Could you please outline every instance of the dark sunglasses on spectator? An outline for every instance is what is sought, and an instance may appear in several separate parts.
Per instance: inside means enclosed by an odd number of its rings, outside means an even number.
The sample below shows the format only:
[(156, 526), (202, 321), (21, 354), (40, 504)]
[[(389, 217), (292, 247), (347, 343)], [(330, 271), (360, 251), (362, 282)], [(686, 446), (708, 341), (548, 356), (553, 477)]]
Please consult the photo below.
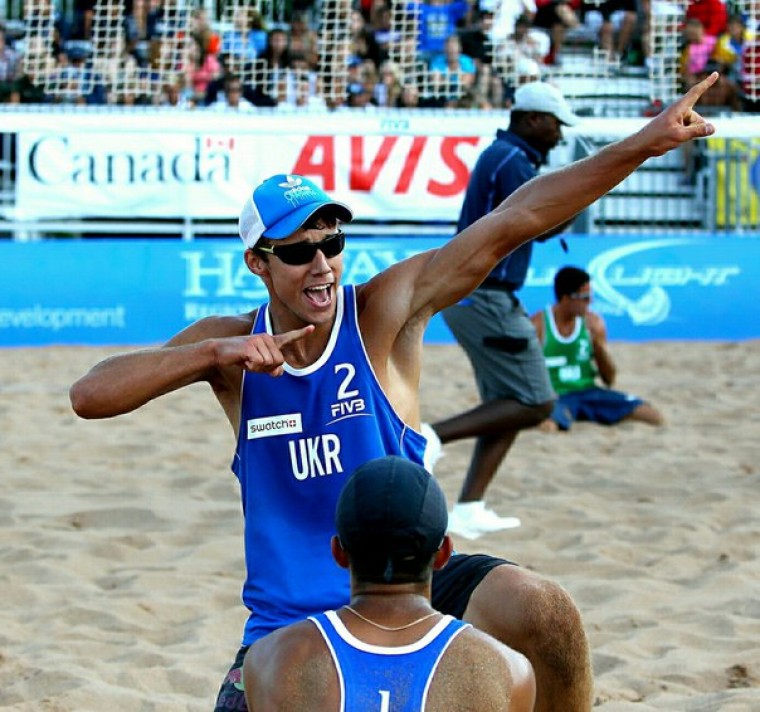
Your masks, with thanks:
[(591, 298), (591, 294), (588, 292), (582, 293), (576, 292), (569, 295), (571, 299), (576, 299), (584, 301), (590, 302)]
[(318, 242), (303, 241), (285, 245), (257, 246), (253, 249), (266, 254), (271, 254), (277, 257), (284, 263), (290, 265), (300, 265), (309, 264), (314, 258), (319, 249), (327, 259), (335, 257), (343, 251), (345, 244), (345, 235), (342, 231), (327, 236), (322, 240)]

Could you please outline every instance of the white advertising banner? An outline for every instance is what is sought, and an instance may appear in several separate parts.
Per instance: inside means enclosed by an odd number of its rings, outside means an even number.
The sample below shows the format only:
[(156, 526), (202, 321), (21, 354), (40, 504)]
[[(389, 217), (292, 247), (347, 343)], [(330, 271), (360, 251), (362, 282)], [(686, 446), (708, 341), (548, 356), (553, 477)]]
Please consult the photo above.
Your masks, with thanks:
[(17, 189), (17, 218), (28, 219), (73, 217), (235, 219), (248, 191), (272, 173), (295, 173), (309, 176), (337, 199), (350, 204), (359, 218), (373, 220), (456, 221), (470, 172), (480, 152), (494, 138), (493, 122), (483, 122), (458, 136), (405, 132), (392, 133), (356, 132), (304, 133), (302, 120), (296, 133), (291, 122), (283, 121), (282, 130), (248, 131), (235, 124), (230, 130), (186, 127), (174, 133), (144, 127), (108, 129), (83, 130), (75, 125), (47, 129), (33, 128), (19, 133), (19, 167)]

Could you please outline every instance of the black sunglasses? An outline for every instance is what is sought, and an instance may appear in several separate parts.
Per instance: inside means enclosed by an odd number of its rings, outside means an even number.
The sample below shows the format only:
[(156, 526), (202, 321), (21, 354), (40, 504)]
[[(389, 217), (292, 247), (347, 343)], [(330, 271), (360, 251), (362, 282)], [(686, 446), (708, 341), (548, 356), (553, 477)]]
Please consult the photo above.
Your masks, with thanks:
[(284, 263), (290, 265), (300, 265), (309, 264), (314, 258), (319, 249), (327, 259), (335, 257), (343, 251), (345, 244), (345, 234), (339, 230), (338, 232), (327, 236), (322, 240), (318, 242), (303, 241), (285, 245), (263, 246), (257, 246), (253, 249), (266, 254), (271, 254), (277, 257)]
[(590, 302), (591, 300), (591, 294), (587, 292), (585, 293), (578, 292), (574, 292), (569, 295), (570, 298), (573, 299), (585, 301)]

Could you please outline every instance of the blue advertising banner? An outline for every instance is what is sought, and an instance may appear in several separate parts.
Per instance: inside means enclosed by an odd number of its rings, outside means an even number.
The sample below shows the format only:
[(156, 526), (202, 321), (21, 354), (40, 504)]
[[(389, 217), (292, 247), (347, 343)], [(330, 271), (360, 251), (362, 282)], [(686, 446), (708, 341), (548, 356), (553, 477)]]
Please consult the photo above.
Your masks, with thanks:
[[(0, 258), (4, 267), (0, 295), (0, 346), (86, 345), (144, 345), (160, 343), (195, 320), (211, 314), (234, 314), (249, 310), (266, 299), (266, 291), (243, 263), (241, 242), (233, 238), (187, 242), (159, 239), (123, 239), (0, 243)], [(760, 237), (674, 236), (610, 237), (567, 235), (567, 254), (556, 239), (535, 246), (531, 272), (519, 296), (530, 313), (552, 302), (552, 280), (557, 268), (569, 264), (580, 266), (592, 273), (593, 309), (605, 315), (611, 340), (739, 340), (760, 338), (757, 304), (760, 299)], [(360, 283), (386, 267), (410, 255), (443, 244), (442, 238), (404, 236), (389, 238), (350, 238), (345, 255), (344, 282)], [(425, 338), (430, 343), (449, 343), (452, 337), (440, 317), (433, 319)]]

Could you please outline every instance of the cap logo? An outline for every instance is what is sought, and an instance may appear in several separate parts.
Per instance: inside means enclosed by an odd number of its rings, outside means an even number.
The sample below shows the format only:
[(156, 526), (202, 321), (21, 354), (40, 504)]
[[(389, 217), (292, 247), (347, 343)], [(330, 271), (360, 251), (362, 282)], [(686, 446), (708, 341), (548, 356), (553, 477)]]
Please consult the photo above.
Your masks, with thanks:
[(302, 179), (296, 176), (288, 175), (285, 182), (277, 184), (281, 187), (286, 189), (283, 196), (294, 209), (302, 204), (306, 204), (316, 201), (318, 197), (314, 190), (309, 185), (303, 185)]

